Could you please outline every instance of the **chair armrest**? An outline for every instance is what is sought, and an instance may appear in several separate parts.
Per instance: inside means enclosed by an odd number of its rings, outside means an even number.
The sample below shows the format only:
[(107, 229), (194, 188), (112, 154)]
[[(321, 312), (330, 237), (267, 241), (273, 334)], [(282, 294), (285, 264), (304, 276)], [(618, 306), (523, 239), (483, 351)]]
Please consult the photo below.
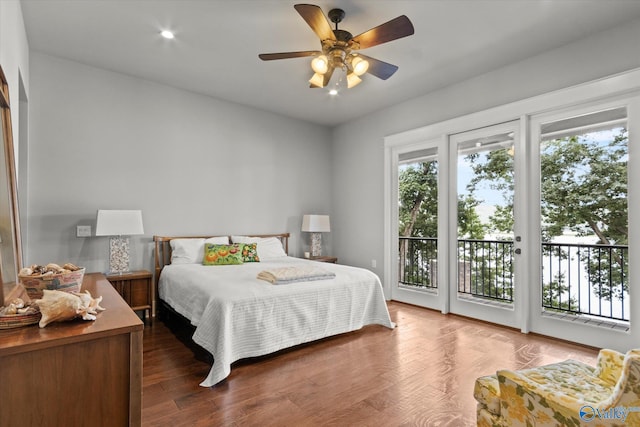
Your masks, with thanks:
[[(607, 399), (601, 402), (601, 407), (603, 408), (618, 407), (616, 406), (627, 407), (640, 408), (640, 384), (637, 383), (640, 378), (640, 349), (630, 350), (624, 357), (618, 380), (611, 396)], [(640, 412), (634, 411), (629, 415), (629, 420), (633, 420), (638, 424), (628, 424), (631, 425), (640, 425)]]
[(597, 376), (601, 379), (613, 385), (614, 385), (619, 381), (622, 371), (625, 354), (609, 349), (601, 349), (597, 358), (595, 374)]

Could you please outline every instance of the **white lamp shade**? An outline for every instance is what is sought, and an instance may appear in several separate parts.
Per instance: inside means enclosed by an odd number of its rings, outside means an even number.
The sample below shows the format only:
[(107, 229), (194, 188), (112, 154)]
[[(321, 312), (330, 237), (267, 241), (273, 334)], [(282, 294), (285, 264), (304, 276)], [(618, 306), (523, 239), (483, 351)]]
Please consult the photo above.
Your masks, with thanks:
[(329, 215), (304, 215), (303, 218), (302, 227), (301, 231), (308, 232), (318, 233), (325, 232), (330, 232), (330, 222)]
[(347, 75), (347, 88), (349, 89), (361, 83), (363, 81), (356, 74), (355, 72), (352, 72)]
[(141, 210), (98, 210), (97, 215), (96, 232), (96, 236), (124, 236), (144, 234)]
[(320, 55), (313, 59), (311, 63), (311, 66), (314, 72), (318, 74), (324, 75), (328, 70), (328, 60), (326, 56), (324, 55)]
[(309, 81), (309, 83), (316, 87), (320, 88), (324, 87), (324, 76), (317, 73), (315, 73)]
[(358, 76), (360, 76), (367, 72), (369, 65), (368, 61), (365, 60), (360, 57), (355, 57), (352, 61), (353, 72)]

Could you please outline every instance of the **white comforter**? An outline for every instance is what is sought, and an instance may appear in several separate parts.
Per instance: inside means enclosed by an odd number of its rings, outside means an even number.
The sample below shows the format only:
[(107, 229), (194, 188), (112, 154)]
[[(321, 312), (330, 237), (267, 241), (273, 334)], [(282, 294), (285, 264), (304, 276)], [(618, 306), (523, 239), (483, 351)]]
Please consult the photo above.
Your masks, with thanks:
[(299, 282), (280, 285), (274, 285), (255, 277), (262, 270), (314, 262), (290, 257), (282, 257), (271, 261), (227, 266), (204, 266), (199, 264), (169, 265), (163, 268), (159, 283), (159, 296), (179, 313), (189, 319), (196, 329), (192, 339), (213, 355), (214, 363), (202, 386), (212, 386), (226, 378), (230, 373), (232, 363), (239, 359), (264, 355), (292, 346), (326, 337), (359, 329), (368, 324), (379, 324), (391, 328), (395, 326), (390, 319), (379, 278), (368, 270), (336, 264), (322, 264), (322, 268), (336, 273), (335, 279)]

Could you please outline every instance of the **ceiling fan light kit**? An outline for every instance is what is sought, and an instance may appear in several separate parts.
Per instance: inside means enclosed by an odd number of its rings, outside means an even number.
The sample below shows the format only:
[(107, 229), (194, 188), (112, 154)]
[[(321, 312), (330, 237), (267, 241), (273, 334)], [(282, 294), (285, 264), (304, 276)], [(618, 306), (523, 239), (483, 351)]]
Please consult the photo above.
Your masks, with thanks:
[[(345, 18), (345, 12), (341, 9), (331, 9), (328, 14), (329, 20), (335, 24), (334, 30), (318, 5), (298, 4), (294, 7), (320, 39), (322, 51), (308, 51), (260, 54), (259, 58), (264, 61), (312, 56), (311, 67), (314, 73), (309, 82), (311, 87), (323, 88), (327, 86), (335, 70), (339, 70), (346, 74), (347, 87), (351, 88), (362, 82), (361, 76), (367, 72), (383, 80), (389, 79), (397, 70), (397, 66), (369, 57), (355, 51), (385, 43), (414, 34), (414, 29), (410, 20), (403, 15), (369, 30), (354, 37), (350, 32), (338, 28), (338, 24)], [(342, 81), (344, 74), (338, 80)]]
[(319, 55), (312, 60), (311, 65), (311, 66), (315, 73), (323, 75), (327, 72), (329, 67), (329, 63), (328, 58), (324, 55)]

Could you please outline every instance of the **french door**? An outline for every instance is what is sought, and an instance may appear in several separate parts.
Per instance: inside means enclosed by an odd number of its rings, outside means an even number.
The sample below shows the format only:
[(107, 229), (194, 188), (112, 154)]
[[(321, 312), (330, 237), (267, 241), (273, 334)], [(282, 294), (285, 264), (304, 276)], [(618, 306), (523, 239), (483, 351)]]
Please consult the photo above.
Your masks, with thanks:
[(528, 291), (531, 304), (531, 331), (601, 347), (624, 349), (629, 337), (632, 306), (632, 258), (629, 219), (636, 208), (629, 202), (638, 182), (632, 178), (639, 173), (633, 167), (635, 159), (630, 155), (633, 151), (635, 124), (633, 116), (640, 108), (637, 96), (564, 109), (533, 116), (530, 121), (531, 139), (529, 155), (538, 179), (531, 181), (531, 193), (537, 196), (536, 203), (531, 203), (532, 216), (542, 220), (529, 223), (529, 232), (534, 243), (529, 253), (528, 263), (537, 266), (534, 282)]
[(450, 312), (513, 327), (519, 327), (522, 313), (523, 290), (526, 286), (521, 257), (526, 241), (523, 216), (526, 210), (521, 208), (526, 198), (523, 171), (523, 163), (518, 161), (523, 151), (519, 120), (468, 131), (449, 136), (450, 155), (449, 160), (449, 244), (448, 253), (450, 277), (448, 288)]
[[(513, 242), (523, 243), (520, 228), (524, 222), (515, 215), (522, 211), (517, 205), (519, 200), (521, 165), (517, 162), (521, 149), (519, 120), (456, 134), (406, 147), (395, 155), (393, 196), (398, 204), (390, 223), (397, 227), (393, 232), (397, 234), (398, 262), (389, 266), (398, 280), (392, 288), (392, 298), (396, 300), (516, 327), (521, 310), (517, 303), (521, 292), (517, 286), (522, 269), (520, 262), (514, 254), (523, 250)], [(489, 168), (499, 168), (503, 178), (499, 189), (491, 188)]]
[(638, 70), (385, 137), (385, 291), (391, 299), (449, 312), (589, 345), (626, 351), (640, 343), (640, 329), (632, 325), (640, 310), (640, 295), (634, 282), (638, 276), (640, 229), (632, 218), (640, 218), (640, 158), (637, 154), (640, 131), (640, 70)]
[(446, 173), (448, 161), (448, 145), (446, 139), (438, 138), (411, 146), (405, 147), (394, 156), (391, 181), (395, 183), (391, 188), (397, 208), (393, 210), (389, 223), (392, 228), (391, 233), (398, 238), (392, 244), (398, 251), (397, 261), (388, 266), (394, 277), (398, 278), (391, 290), (392, 299), (442, 311), (446, 313), (448, 309), (448, 292), (445, 285), (448, 280), (448, 271), (446, 267), (447, 227), (447, 202), (448, 174)]

